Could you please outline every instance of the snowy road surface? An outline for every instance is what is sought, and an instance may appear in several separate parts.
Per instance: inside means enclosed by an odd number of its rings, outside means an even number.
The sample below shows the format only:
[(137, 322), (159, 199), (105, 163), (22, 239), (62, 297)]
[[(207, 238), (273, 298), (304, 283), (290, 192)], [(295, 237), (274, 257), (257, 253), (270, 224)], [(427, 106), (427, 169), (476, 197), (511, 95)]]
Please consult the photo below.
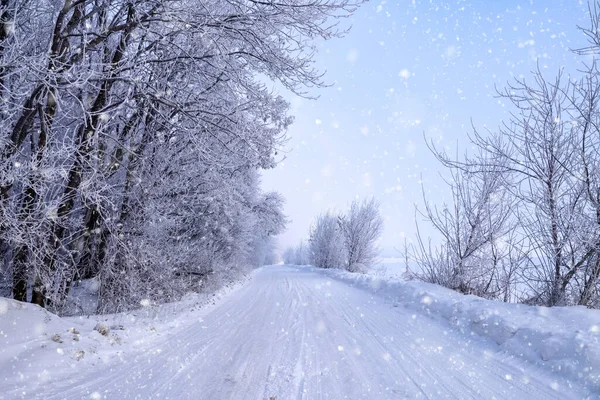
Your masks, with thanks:
[(142, 399), (158, 398), (181, 399), (393, 399), (416, 398), (443, 399), (579, 399), (587, 397), (582, 390), (568, 385), (560, 376), (551, 374), (499, 353), (495, 345), (475, 335), (466, 337), (440, 322), (385, 301), (369, 292), (332, 279), (306, 268), (284, 266), (259, 269), (252, 282), (223, 299), (213, 310), (185, 328), (175, 332), (153, 351), (127, 357), (109, 367), (75, 373), (69, 379), (56, 381), (44, 388), (43, 398)]

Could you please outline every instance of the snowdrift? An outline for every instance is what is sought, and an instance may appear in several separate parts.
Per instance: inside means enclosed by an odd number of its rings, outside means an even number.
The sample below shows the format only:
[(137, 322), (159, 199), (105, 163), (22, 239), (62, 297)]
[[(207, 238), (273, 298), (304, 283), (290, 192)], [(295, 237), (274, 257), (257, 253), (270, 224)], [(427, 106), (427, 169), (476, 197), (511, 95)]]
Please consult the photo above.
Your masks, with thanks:
[(0, 389), (0, 399), (30, 398), (41, 391), (45, 385), (51, 384), (57, 387), (69, 387), (72, 375), (87, 369), (101, 366), (106, 368), (135, 353), (156, 352), (157, 343), (164, 344), (165, 339), (194, 323), (202, 313), (206, 313), (221, 299), (249, 282), (250, 277), (234, 282), (229, 282), (211, 293), (190, 293), (178, 302), (163, 304), (144, 303), (140, 309), (116, 314), (69, 317), (59, 317), (36, 305), (0, 297)]
[(20, 302), (10, 299), (0, 298), (0, 382), (11, 385), (19, 390), (12, 393), (0, 393), (0, 398), (14, 398), (18, 395), (25, 396), (35, 392), (41, 386), (51, 382), (59, 371), (74, 371), (80, 362), (85, 363), (91, 363), (98, 362), (98, 355), (94, 353), (98, 345), (104, 339), (100, 333), (95, 331), (90, 335), (80, 336), (81, 326), (70, 321), (57, 316), (36, 305)]
[(506, 353), (578, 381), (594, 392), (600, 392), (600, 311), (588, 309), (584, 307), (536, 307), (517, 304), (510, 304), (487, 300), (474, 296), (461, 294), (433, 284), (385, 279), (333, 269), (325, 270), (312, 267), (304, 267), (334, 279), (342, 281), (359, 288), (370, 291), (390, 301), (396, 306), (402, 306), (428, 315), (444, 322), (466, 334), (476, 334), (493, 340)]

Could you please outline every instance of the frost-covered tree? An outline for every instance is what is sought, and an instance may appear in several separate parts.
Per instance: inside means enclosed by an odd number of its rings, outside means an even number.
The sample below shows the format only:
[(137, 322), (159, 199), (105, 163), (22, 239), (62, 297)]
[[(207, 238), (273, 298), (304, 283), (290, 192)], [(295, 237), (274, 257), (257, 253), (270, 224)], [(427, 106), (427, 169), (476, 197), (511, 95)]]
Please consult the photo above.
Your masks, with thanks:
[[(485, 200), (489, 204), (496, 204), (499, 197), (503, 218), (494, 217), (495, 222), (505, 220), (509, 227), (507, 233), (496, 232), (497, 241), (486, 239), (488, 228), (481, 230), (476, 206), (453, 193), (454, 212), (441, 215), (428, 209), (429, 220), (444, 237), (445, 248), (432, 252), (420, 240), (418, 253), (427, 255), (425, 265), (433, 265), (432, 273), (425, 271), (425, 276), (462, 291), (461, 284), (452, 283), (455, 269), (463, 271), (464, 261), (483, 253), (486, 258), (502, 261), (499, 269), (477, 259), (481, 276), (490, 276), (490, 283), (481, 294), (494, 296), (494, 286), (499, 287), (503, 300), (516, 300), (549, 306), (581, 304), (596, 308), (600, 303), (600, 189), (598, 177), (600, 169), (600, 137), (598, 129), (600, 118), (600, 78), (596, 58), (599, 53), (598, 27), (600, 22), (599, 2), (590, 5), (591, 29), (583, 29), (591, 45), (576, 52), (590, 57), (578, 81), (567, 78), (561, 69), (553, 79), (538, 70), (528, 79), (517, 79), (499, 94), (512, 106), (512, 114), (497, 131), (481, 133), (476, 129), (470, 139), (480, 155), (459, 161), (437, 153), (445, 165), (466, 175), (460, 186), (468, 187), (490, 175), (503, 177), (493, 201)], [(470, 196), (478, 200), (484, 192), (478, 189)]]
[(379, 203), (373, 198), (371, 199), (362, 201), (354, 200), (346, 213), (338, 217), (338, 224), (343, 241), (346, 257), (345, 268), (351, 272), (363, 272), (372, 267), (378, 254), (377, 242), (383, 231), (383, 220), (379, 213)]
[(303, 241), (302, 241), (296, 246), (294, 254), (294, 264), (299, 265), (306, 265), (310, 264), (310, 246), (308, 245)]
[(423, 190), (425, 209), (418, 212), (434, 229), (441, 239), (438, 245), (422, 237), (417, 222), (417, 239), (415, 244), (406, 247), (407, 256), (415, 263), (415, 268), (409, 273), (410, 277), (441, 285), (468, 294), (476, 294), (483, 297), (496, 298), (508, 293), (515, 281), (514, 266), (509, 257), (511, 242), (508, 241), (511, 229), (511, 201), (506, 189), (506, 178), (498, 166), (481, 158), (481, 162), (490, 166), (484, 170), (471, 171), (457, 168), (451, 170), (451, 179), (447, 181), (451, 194), (451, 203), (438, 206), (431, 204)]
[(297, 246), (293, 246), (289, 247), (284, 251), (283, 256), (283, 261), (285, 264), (300, 265), (306, 265), (310, 264), (309, 247), (302, 240)]
[(317, 40), (343, 36), (336, 22), (352, 13), (361, 1), (334, 0), (263, 2), (239, 0), (60, 0), (6, 0), (0, 6), (1, 19), (5, 28), (0, 35), (0, 242), (3, 275), (12, 279), (12, 297), (63, 310), (73, 282), (94, 277), (100, 279), (101, 309), (105, 311), (135, 306), (140, 298), (172, 299), (222, 271), (238, 271), (245, 263), (258, 264), (274, 232), (272, 216), (280, 214), (280, 203), (258, 192), (257, 170), (275, 167), (275, 157), (291, 121), (286, 102), (263, 85), (265, 76), (304, 96), (308, 88), (323, 86), (322, 74), (313, 66)]
[[(574, 117), (573, 84), (564, 80), (560, 72), (554, 80), (548, 81), (539, 70), (533, 74), (533, 83), (519, 79), (500, 94), (513, 105), (514, 112), (497, 132), (482, 135), (476, 129), (470, 139), (481, 154), (458, 161), (449, 159), (446, 154), (438, 154), (445, 165), (458, 170), (452, 185), (453, 203), (451, 212), (447, 209), (441, 214), (427, 206), (426, 217), (444, 237), (443, 257), (448, 257), (443, 264), (451, 267), (450, 280), (443, 278), (444, 274), (435, 274), (442, 284), (460, 291), (494, 297), (494, 276), (498, 278), (496, 265), (489, 266), (480, 257), (497, 259), (498, 249), (490, 238), (495, 237), (501, 240), (506, 235), (504, 225), (509, 224), (515, 241), (524, 253), (517, 257), (522, 286), (526, 286), (523, 301), (551, 305), (573, 303), (567, 292), (574, 289), (575, 278), (589, 258), (596, 239), (588, 237), (590, 225), (584, 222), (588, 207), (581, 176), (584, 172), (580, 148), (585, 142), (582, 128)], [(465, 279), (479, 281), (476, 285), (468, 283)], [(420, 244), (420, 255), (425, 253), (425, 247)], [(465, 269), (466, 263), (471, 265), (472, 273)], [(491, 206), (497, 207), (498, 211), (492, 212)]]
[(519, 81), (509, 87), (502, 95), (513, 104), (516, 111), (509, 122), (492, 137), (474, 134), (474, 143), (504, 165), (505, 172), (510, 173), (515, 184), (509, 188), (513, 197), (518, 203), (514, 210), (514, 217), (527, 242), (526, 247), (530, 254), (529, 261), (522, 272), (530, 289), (529, 301), (549, 305), (567, 304), (572, 302), (568, 291), (574, 289), (571, 284), (591, 255), (597, 239), (586, 236), (596, 230), (585, 222), (588, 206), (583, 183), (580, 177), (584, 170), (580, 149), (585, 143), (584, 132), (574, 116), (572, 83), (564, 80), (561, 71), (553, 81), (548, 81), (541, 72), (534, 72), (533, 82)]
[(286, 248), (282, 255), (283, 263), (286, 264), (294, 264), (295, 249), (293, 246), (289, 246), (291, 247)]
[(343, 268), (346, 262), (346, 257), (343, 239), (337, 216), (331, 212), (327, 212), (317, 216), (310, 230), (309, 247), (309, 260), (311, 265), (321, 268)]

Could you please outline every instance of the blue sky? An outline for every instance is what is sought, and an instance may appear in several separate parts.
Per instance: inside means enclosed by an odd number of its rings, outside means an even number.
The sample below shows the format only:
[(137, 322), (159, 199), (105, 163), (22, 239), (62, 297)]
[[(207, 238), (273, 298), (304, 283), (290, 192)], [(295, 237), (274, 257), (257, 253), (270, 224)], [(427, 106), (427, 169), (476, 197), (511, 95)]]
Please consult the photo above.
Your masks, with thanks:
[(388, 2), (373, 1), (362, 6), (351, 19), (352, 30), (345, 38), (318, 43), (317, 67), (327, 72), (326, 79), (333, 86), (314, 92), (321, 97), (317, 100), (306, 100), (286, 94), (296, 119), (289, 132), (286, 158), (276, 169), (263, 172), (263, 189), (280, 191), (286, 199), (285, 211), (291, 221), (286, 232), (279, 237), (280, 248), (284, 248), (307, 238), (310, 224), (315, 215), (328, 209), (343, 210), (353, 198), (375, 197), (381, 202), (381, 212), (385, 220), (385, 230), (380, 244), (386, 256), (394, 255), (394, 247), (400, 248), (405, 238), (413, 238), (415, 234), (415, 206), (422, 203), (422, 185), (433, 203), (442, 204), (447, 196), (440, 175), (444, 173), (425, 145), (425, 137), (448, 149), (469, 149), (467, 134), (471, 129), (471, 119), (476, 127), (494, 129), (508, 116), (510, 108), (496, 97), (495, 86), (501, 88), (514, 77), (526, 77), (538, 65), (545, 74), (552, 76), (561, 68), (575, 76), (585, 59), (568, 50), (586, 46), (585, 38), (576, 25), (588, 26), (587, 2), (575, 0), (557, 1), (479, 0), (426, 1), (408, 0)]

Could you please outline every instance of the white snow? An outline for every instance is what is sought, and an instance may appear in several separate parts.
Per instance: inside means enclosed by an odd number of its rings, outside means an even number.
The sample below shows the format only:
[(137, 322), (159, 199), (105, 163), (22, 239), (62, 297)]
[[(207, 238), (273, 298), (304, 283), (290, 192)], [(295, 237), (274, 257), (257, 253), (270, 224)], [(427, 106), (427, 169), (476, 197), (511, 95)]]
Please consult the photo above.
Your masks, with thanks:
[[(213, 296), (191, 296), (183, 301), (158, 307), (151, 305), (132, 313), (80, 318), (59, 318), (35, 306), (0, 298), (0, 399), (36, 398), (53, 399), (137, 399), (160, 398), (183, 399), (357, 399), (448, 398), (473, 399), (489, 398), (566, 399), (595, 398), (600, 392), (598, 383), (600, 322), (598, 312), (578, 308), (550, 309), (494, 303), (422, 283), (397, 281), (309, 267), (276, 266), (257, 269), (249, 283)], [(106, 337), (93, 329), (99, 322), (110, 328)]]
[(377, 261), (373, 268), (367, 274), (380, 278), (398, 280), (403, 280), (406, 270), (406, 262), (403, 258), (391, 257), (380, 257)]
[(486, 300), (475, 296), (465, 296), (453, 291), (439, 286), (421, 282), (410, 282), (350, 273), (340, 270), (319, 270), (308, 267), (324, 275), (372, 292), (407, 309), (429, 316), (468, 336), (478, 335), (492, 339), (505, 354), (548, 369), (578, 382), (600, 394), (600, 311), (588, 309), (584, 307), (537, 307)]

